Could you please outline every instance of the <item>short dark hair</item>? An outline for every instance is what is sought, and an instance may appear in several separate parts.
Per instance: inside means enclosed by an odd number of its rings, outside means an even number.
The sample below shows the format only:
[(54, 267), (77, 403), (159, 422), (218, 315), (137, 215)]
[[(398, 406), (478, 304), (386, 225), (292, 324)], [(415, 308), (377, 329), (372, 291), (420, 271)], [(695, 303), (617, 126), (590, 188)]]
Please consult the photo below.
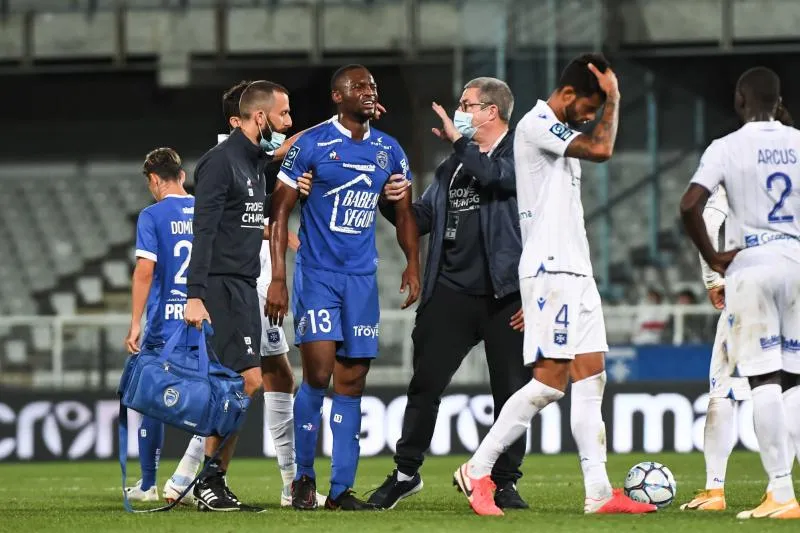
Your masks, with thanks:
[(334, 73), (331, 79), (331, 90), (337, 90), (339, 83), (343, 77), (347, 74), (352, 71), (361, 69), (368, 70), (364, 65), (358, 64), (348, 64), (337, 69)]
[(239, 104), (241, 96), (244, 91), (251, 82), (243, 80), (238, 83), (226, 91), (222, 96), (223, 112), (226, 123), (228, 123), (232, 117), (240, 117)]
[(162, 147), (153, 150), (147, 154), (143, 165), (142, 172), (145, 177), (149, 177), (151, 173), (166, 181), (179, 181), (182, 168), (182, 164), (180, 156), (174, 149), (166, 147)]
[(240, 97), (239, 106), (240, 117), (245, 118), (249, 118), (258, 106), (268, 107), (272, 102), (275, 91), (289, 95), (289, 91), (284, 86), (270, 81), (262, 80), (258, 80), (251, 83), (245, 88)]
[(748, 70), (741, 75), (737, 83), (737, 90), (742, 93), (745, 99), (746, 105), (765, 111), (773, 111), (779, 102), (781, 89), (780, 79), (774, 71), (765, 67), (755, 67)]
[(600, 72), (604, 72), (609, 68), (610, 64), (603, 54), (599, 53), (587, 53), (579, 56), (573, 59), (562, 72), (559, 82), (558, 89), (562, 89), (568, 86), (572, 87), (578, 97), (591, 97), (595, 94), (600, 94), (604, 100), (606, 96), (600, 87), (597, 78), (588, 67), (589, 63), (593, 64)]

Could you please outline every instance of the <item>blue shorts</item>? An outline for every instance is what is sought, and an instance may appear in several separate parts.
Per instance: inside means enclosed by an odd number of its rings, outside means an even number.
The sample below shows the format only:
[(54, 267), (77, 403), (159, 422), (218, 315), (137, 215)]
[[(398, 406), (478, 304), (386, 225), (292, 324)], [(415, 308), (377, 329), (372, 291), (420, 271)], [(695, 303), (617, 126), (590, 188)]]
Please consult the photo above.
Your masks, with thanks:
[(336, 357), (359, 358), (376, 358), (378, 353), (378, 339), (380, 315), (377, 279), (377, 274), (357, 275), (350, 275), (298, 265), (295, 270), (293, 288), (293, 309), (295, 328), (295, 345), (324, 340), (337, 341)]

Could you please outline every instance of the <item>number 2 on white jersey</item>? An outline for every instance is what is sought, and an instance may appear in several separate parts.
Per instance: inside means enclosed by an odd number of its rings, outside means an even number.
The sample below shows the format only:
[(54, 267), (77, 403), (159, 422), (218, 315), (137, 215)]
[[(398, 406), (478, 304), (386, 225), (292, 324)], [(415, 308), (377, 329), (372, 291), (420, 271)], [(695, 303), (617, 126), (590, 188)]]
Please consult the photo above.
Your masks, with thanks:
[[(793, 215), (778, 215), (778, 211), (784, 206), (784, 203), (792, 191), (792, 182), (790, 178), (787, 174), (780, 172), (775, 172), (767, 177), (766, 182), (766, 187), (769, 192), (773, 189), (773, 182), (782, 181), (784, 187), (780, 197), (768, 215), (768, 222), (773, 223), (778, 223), (791, 222), (795, 219)], [(776, 189), (778, 184), (776, 183)]]
[(188, 240), (181, 240), (176, 243), (173, 252), (174, 257), (180, 258), (182, 250), (186, 249), (187, 253), (184, 260), (174, 277), (174, 284), (186, 284), (187, 282), (186, 271), (188, 268), (191, 256), (192, 246), (192, 242)]

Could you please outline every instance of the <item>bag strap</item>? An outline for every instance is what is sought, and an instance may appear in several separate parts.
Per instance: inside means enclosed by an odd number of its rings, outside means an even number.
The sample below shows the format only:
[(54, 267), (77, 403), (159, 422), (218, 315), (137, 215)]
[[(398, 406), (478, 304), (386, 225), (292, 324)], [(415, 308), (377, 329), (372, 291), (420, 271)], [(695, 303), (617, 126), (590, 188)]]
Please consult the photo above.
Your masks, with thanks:
[(164, 512), (169, 511), (181, 502), (198, 481), (207, 471), (208, 465), (216, 461), (230, 438), (235, 432), (226, 435), (214, 453), (211, 459), (201, 470), (177, 498), (172, 502), (164, 506), (152, 509), (140, 510), (133, 509), (127, 496), (126, 488), (127, 470), (128, 426), (127, 409), (120, 400), (119, 415), (119, 461), (121, 469), (121, 475), (123, 502), (126, 512), (133, 513), (143, 513)]
[[(184, 324), (175, 331), (166, 342), (161, 351), (158, 361), (163, 364), (167, 362), (174, 349), (179, 345), (187, 346), (191, 345), (188, 337), (194, 332), (199, 336), (197, 341), (199, 354), (198, 361), (198, 370), (201, 375), (208, 375), (209, 367), (208, 337), (213, 336), (214, 332), (213, 328), (207, 321), (203, 321), (202, 328), (199, 332), (196, 332), (194, 327), (187, 324)], [(182, 337), (186, 339), (181, 343)]]

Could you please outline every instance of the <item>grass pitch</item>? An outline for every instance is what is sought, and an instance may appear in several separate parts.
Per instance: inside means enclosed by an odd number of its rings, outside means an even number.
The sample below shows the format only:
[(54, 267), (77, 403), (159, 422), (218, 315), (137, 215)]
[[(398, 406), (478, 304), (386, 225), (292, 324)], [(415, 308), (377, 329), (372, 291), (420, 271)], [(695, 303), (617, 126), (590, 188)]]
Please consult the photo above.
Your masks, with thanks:
[[(583, 486), (579, 467), (575, 455), (529, 456), (523, 468), (526, 474), (519, 484), (520, 491), (533, 508), (526, 511), (510, 511), (502, 518), (476, 516), (451, 484), (452, 473), (465, 457), (434, 457), (427, 460), (422, 471), (425, 487), (422, 492), (400, 503), (395, 510), (373, 513), (351, 513), (323, 511), (301, 512), (279, 509), (280, 478), (274, 459), (236, 460), (229, 476), (231, 486), (244, 502), (267, 505), (268, 511), (262, 514), (200, 513), (191, 508), (180, 507), (168, 513), (130, 515), (124, 512), (121, 502), (119, 468), (115, 462), (64, 462), (0, 465), (0, 531), (11, 532), (53, 531), (90, 533), (120, 531), (166, 532), (171, 533), (209, 531), (220, 532), (262, 531), (330, 533), (473, 532), (510, 532), (641, 531), (648, 533), (686, 531), (696, 532), (761, 531), (767, 530), (800, 531), (799, 521), (762, 520), (741, 522), (735, 519), (736, 512), (759, 504), (766, 483), (759, 457), (754, 453), (738, 452), (730, 460), (726, 490), (729, 510), (722, 513), (681, 512), (679, 508), (705, 481), (703, 457), (699, 454), (610, 455), (608, 466), (613, 485), (620, 486), (629, 467), (642, 460), (657, 460), (671, 468), (677, 478), (678, 496), (671, 506), (653, 515), (641, 516), (582, 516)], [(361, 493), (379, 485), (393, 466), (390, 457), (362, 459), (356, 489)], [(326, 490), (330, 462), (319, 460), (317, 469), (321, 490)], [(159, 489), (175, 467), (175, 460), (165, 460), (160, 467)], [(132, 461), (130, 484), (135, 483), (138, 469)]]

